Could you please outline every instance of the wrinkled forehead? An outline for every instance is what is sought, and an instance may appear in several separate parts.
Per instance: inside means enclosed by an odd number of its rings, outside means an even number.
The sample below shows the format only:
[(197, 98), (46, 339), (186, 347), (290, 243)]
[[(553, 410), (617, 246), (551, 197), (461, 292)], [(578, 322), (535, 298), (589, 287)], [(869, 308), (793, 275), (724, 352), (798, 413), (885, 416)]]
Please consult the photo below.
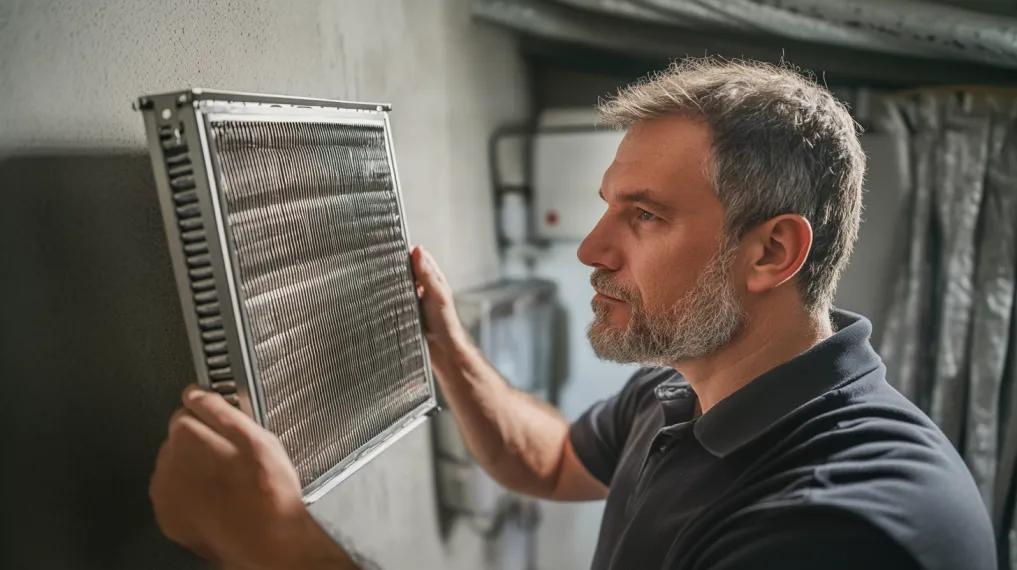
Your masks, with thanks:
[(626, 192), (638, 189), (650, 189), (656, 199), (686, 201), (701, 195), (717, 197), (709, 178), (712, 141), (709, 126), (704, 122), (680, 116), (665, 116), (639, 122), (629, 128), (618, 148), (613, 162), (605, 173), (601, 190), (610, 202), (614, 192)]

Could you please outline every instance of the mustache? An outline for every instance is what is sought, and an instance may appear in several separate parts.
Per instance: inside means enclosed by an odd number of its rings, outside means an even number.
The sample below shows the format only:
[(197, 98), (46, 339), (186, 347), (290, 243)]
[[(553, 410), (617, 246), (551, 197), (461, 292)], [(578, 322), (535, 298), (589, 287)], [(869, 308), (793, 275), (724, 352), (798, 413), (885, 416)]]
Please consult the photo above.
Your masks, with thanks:
[(601, 292), (609, 296), (625, 301), (632, 301), (636, 296), (623, 286), (616, 282), (610, 272), (601, 269), (597, 269), (591, 274), (590, 281), (592, 287)]

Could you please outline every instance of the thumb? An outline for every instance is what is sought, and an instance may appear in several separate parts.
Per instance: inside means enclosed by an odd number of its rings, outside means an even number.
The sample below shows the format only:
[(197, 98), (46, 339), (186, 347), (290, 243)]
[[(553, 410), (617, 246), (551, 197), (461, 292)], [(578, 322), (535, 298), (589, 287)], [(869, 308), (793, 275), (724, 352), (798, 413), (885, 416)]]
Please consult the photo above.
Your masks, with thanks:
[(414, 276), (418, 281), (423, 281), (427, 276), (427, 269), (425, 266), (424, 251), (421, 245), (414, 245), (411, 249), (410, 255), (411, 257), (411, 263)]
[(424, 286), (426, 292), (440, 293), (445, 286), (446, 281), (434, 258), (421, 245), (415, 245), (411, 252), (411, 258), (414, 275), (419, 284)]
[(422, 247), (418, 245), (414, 245), (411, 250), (410, 254), (411, 260), (411, 267), (415, 283), (415, 291), (418, 299), (422, 299), (427, 291), (432, 288), (430, 282), (430, 277), (423, 259), (423, 251)]

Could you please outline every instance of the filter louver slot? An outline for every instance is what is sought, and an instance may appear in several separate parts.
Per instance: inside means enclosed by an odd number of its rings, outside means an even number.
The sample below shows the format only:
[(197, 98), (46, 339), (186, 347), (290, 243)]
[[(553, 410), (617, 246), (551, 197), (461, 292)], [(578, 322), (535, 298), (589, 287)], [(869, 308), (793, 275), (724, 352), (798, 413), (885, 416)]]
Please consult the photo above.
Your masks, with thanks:
[(199, 381), (245, 411), (278, 436), (297, 469), (308, 501), (316, 498), (436, 410), (434, 389), (422, 334), (385, 108), (377, 105), (291, 99), (269, 96), (194, 91), (142, 98), (162, 207)]

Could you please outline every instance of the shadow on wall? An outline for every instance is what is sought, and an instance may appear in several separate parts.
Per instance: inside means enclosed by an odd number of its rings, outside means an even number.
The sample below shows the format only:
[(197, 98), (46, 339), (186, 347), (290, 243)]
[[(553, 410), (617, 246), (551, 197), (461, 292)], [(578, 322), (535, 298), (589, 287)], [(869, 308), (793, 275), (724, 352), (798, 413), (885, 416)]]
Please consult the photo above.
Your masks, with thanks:
[(147, 495), (148, 478), (169, 417), (183, 388), (193, 374), (147, 154), (112, 151), (96, 153), (58, 153), (0, 158), (3, 197), (0, 218), (6, 239), (0, 241), (0, 295), (4, 308), (0, 328), (0, 377), (4, 381), (2, 436), (0, 564), (1, 568), (201, 568), (205, 565), (162, 537), (156, 528)]

